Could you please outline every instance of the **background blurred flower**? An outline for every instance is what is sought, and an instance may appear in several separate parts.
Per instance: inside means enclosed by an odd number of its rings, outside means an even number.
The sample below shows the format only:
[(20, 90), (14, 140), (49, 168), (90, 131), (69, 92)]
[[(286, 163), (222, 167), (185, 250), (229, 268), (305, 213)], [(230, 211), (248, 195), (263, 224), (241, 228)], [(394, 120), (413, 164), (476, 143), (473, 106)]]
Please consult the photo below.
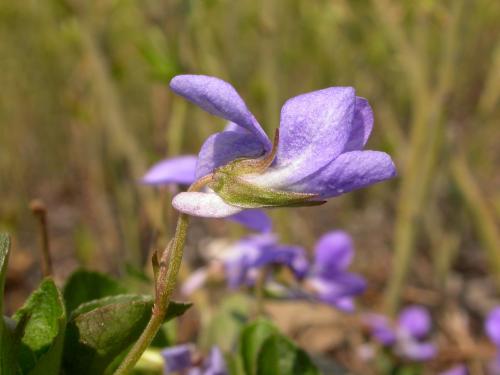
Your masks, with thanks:
[[(259, 274), (264, 267), (276, 265), (280, 266), (284, 266), (290, 269), (297, 279), (301, 279), (307, 274), (309, 267), (309, 263), (307, 257), (303, 248), (296, 246), (283, 245), (279, 243), (276, 236), (270, 233), (247, 236), (227, 247), (217, 258), (212, 260), (213, 265), (221, 264), (229, 288), (233, 289), (245, 286), (253, 286)], [(187, 279), (183, 285), (182, 290), (184, 294), (189, 295), (204, 284), (208, 278), (212, 269), (220, 270), (220, 267), (207, 266), (197, 270)]]
[(347, 269), (350, 265), (354, 255), (354, 251), (351, 237), (345, 231), (332, 231), (322, 236), (315, 245), (314, 263), (306, 282), (313, 291), (316, 297), (323, 302), (345, 311), (354, 311), (354, 306), (353, 297), (362, 293), (366, 287), (366, 282), (361, 276), (348, 272)]
[[(258, 173), (237, 174), (238, 178), (230, 183), (212, 184), (216, 192), (188, 192), (178, 194), (173, 201), (174, 208), (194, 216), (219, 217), (228, 216), (249, 207), (279, 206), (286, 205), (281, 199), (288, 194), (292, 203), (296, 193), (301, 194), (305, 201), (309, 193), (311, 198), (329, 198), (394, 177), (396, 173), (395, 167), (389, 155), (375, 151), (361, 151), (368, 139), (373, 126), (373, 114), (367, 100), (356, 96), (353, 87), (333, 87), (293, 97), (282, 107), (279, 141), (273, 166)], [(201, 147), (195, 174), (198, 179), (239, 158), (258, 158), (271, 150), (271, 142), (234, 88), (228, 83), (217, 78), (200, 75), (181, 75), (173, 78), (170, 84), (173, 91), (213, 114), (224, 118), (234, 123), (230, 129), (210, 136)], [(265, 192), (280, 202), (275, 204), (270, 200), (262, 201)], [(237, 184), (238, 188), (227, 186)]]
[(429, 334), (431, 327), (431, 319), (428, 310), (420, 306), (411, 306), (402, 310), (398, 317), (397, 322), (393, 325), (387, 317), (377, 314), (367, 314), (364, 319), (366, 323), (369, 327), (375, 340), (384, 346), (391, 346), (396, 354), (405, 358), (416, 361), (426, 361), (435, 357), (437, 353), (437, 349), (434, 344), (423, 340)]

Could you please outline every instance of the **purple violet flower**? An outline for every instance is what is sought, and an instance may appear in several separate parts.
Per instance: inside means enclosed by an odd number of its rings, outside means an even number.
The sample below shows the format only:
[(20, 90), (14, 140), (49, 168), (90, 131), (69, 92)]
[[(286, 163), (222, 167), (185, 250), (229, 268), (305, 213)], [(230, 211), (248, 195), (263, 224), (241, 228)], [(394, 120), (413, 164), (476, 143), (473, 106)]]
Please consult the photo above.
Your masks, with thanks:
[(187, 371), (187, 375), (227, 375), (228, 373), (227, 367), (222, 353), (218, 347), (212, 347), (211, 351), (200, 366), (194, 364), (195, 349), (193, 345), (188, 344), (166, 348), (161, 353), (165, 361), (165, 375), (168, 375), (175, 372)]
[(496, 357), (489, 364), (489, 369), (491, 373), (496, 374), (500, 374), (500, 306), (499, 306), (492, 309), (487, 316), (485, 322), (485, 330), (487, 335), (496, 347)]
[(394, 352), (402, 357), (416, 361), (426, 361), (435, 357), (437, 350), (434, 344), (423, 340), (429, 333), (431, 328), (431, 320), (429, 312), (424, 308), (420, 306), (411, 306), (402, 310), (395, 325), (392, 325), (389, 319), (383, 315), (375, 314), (368, 314), (365, 318), (365, 322), (370, 328), (374, 339), (384, 346), (389, 346), (393, 347)]
[(227, 217), (248, 208), (319, 204), (323, 200), (391, 178), (396, 175), (395, 167), (389, 155), (378, 151), (362, 151), (370, 135), (373, 125), (373, 113), (366, 99), (356, 96), (353, 87), (333, 87), (300, 95), (288, 100), (282, 108), (278, 144), (273, 145), (242, 99), (230, 84), (218, 78), (200, 75), (181, 75), (173, 78), (170, 84), (172, 90), (212, 114), (232, 122), (227, 129), (208, 138), (200, 149), (195, 175), (197, 179), (213, 173), (212, 181), (208, 184), (209, 190), (205, 192), (183, 192), (174, 197), (173, 206), (180, 211), (194, 216), (213, 217)]
[(354, 251), (351, 237), (346, 232), (338, 230), (329, 232), (321, 237), (316, 244), (315, 249), (315, 257), (311, 272), (307, 279), (307, 283), (314, 292), (316, 298), (343, 311), (350, 312), (354, 310), (354, 306), (353, 297), (362, 293), (366, 287), (366, 282), (361, 276), (348, 272), (347, 269), (350, 265), (354, 255)]

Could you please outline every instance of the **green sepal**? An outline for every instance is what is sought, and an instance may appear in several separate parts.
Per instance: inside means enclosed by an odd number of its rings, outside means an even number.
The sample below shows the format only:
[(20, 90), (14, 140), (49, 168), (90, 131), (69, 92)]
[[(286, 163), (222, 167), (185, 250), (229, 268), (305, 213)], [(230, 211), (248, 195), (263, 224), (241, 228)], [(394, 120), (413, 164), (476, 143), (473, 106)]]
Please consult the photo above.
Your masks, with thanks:
[(291, 192), (272, 189), (254, 185), (244, 180), (237, 175), (232, 173), (231, 163), (227, 169), (224, 167), (218, 169), (215, 173), (212, 181), (209, 185), (226, 203), (243, 208), (259, 208), (264, 207), (305, 206), (321, 204), (324, 203), (310, 200), (318, 197), (316, 194)]

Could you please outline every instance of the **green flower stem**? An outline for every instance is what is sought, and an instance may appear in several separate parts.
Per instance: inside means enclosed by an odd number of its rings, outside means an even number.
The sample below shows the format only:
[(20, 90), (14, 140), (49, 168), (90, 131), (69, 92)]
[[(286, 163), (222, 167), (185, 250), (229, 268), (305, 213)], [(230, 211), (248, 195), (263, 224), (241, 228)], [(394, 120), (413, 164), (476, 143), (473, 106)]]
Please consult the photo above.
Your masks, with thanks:
[[(117, 370), (115, 371), (114, 375), (121, 375), (128, 374), (133, 368), (152, 341), (163, 323), (172, 294), (175, 288), (178, 275), (182, 261), (184, 247), (186, 241), (189, 216), (185, 214), (181, 213), (178, 218), (176, 230), (174, 237), (162, 254), (159, 266), (158, 275), (156, 282), (156, 294), (155, 303), (150, 321), (141, 335)], [(200, 179), (191, 185), (188, 191), (196, 191), (200, 189), (213, 179), (211, 174)]]
[(157, 295), (151, 318), (148, 324), (138, 340), (127, 355), (122, 363), (115, 372), (116, 375), (128, 374), (133, 368), (144, 352), (149, 346), (163, 323), (170, 300), (172, 294), (175, 288), (178, 274), (182, 260), (184, 247), (186, 239), (189, 216), (185, 214), (180, 214), (177, 224), (175, 236), (173, 240), (164, 252), (161, 259), (157, 282)]

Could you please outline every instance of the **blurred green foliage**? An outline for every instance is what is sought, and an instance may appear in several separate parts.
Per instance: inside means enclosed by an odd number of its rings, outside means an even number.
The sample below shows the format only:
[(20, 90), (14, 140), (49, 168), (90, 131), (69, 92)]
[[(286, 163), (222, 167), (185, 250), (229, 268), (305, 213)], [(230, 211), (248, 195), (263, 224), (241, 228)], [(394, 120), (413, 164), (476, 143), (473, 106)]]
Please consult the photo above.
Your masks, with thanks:
[[(61, 238), (63, 252), (75, 248), (84, 262), (117, 272), (128, 262), (137, 265), (147, 263), (147, 253), (156, 243), (164, 244), (171, 225), (171, 215), (163, 213), (169, 206), (169, 192), (157, 193), (136, 183), (151, 163), (167, 155), (197, 152), (204, 138), (225, 124), (170, 93), (166, 83), (176, 73), (203, 73), (227, 79), (236, 87), (269, 134), (278, 126), (281, 104), (292, 95), (334, 85), (354, 85), (359, 95), (368, 98), (375, 111), (376, 125), (368, 148), (388, 151), (394, 156), (399, 172), (399, 179), (340, 198), (320, 208), (273, 212), (278, 232), (289, 241), (311, 245), (316, 235), (335, 227), (347, 228), (354, 236), (361, 255), (357, 266), (365, 270), (378, 264), (385, 267), (392, 250), (394, 266), (387, 295), (387, 307), (393, 310), (403, 290), (414, 250), (435, 268), (435, 277), (415, 278), (416, 283), (439, 288), (457, 257), (466, 262), (477, 247), (484, 249), (477, 270), (489, 269), (500, 276), (499, 218), (500, 214), (499, 140), (500, 52), (500, 2), (493, 0), (402, 1), (388, 0), (143, 0), (75, 0), (19, 1), (9, 0), (0, 2), (0, 227), (14, 232), (18, 241), (31, 246), (35, 241), (26, 202), (37, 196), (47, 201), (53, 234)], [(371, 270), (373, 284), (383, 288), (386, 272), (381, 282)], [(93, 252), (92, 256), (81, 254), (82, 249)]]

